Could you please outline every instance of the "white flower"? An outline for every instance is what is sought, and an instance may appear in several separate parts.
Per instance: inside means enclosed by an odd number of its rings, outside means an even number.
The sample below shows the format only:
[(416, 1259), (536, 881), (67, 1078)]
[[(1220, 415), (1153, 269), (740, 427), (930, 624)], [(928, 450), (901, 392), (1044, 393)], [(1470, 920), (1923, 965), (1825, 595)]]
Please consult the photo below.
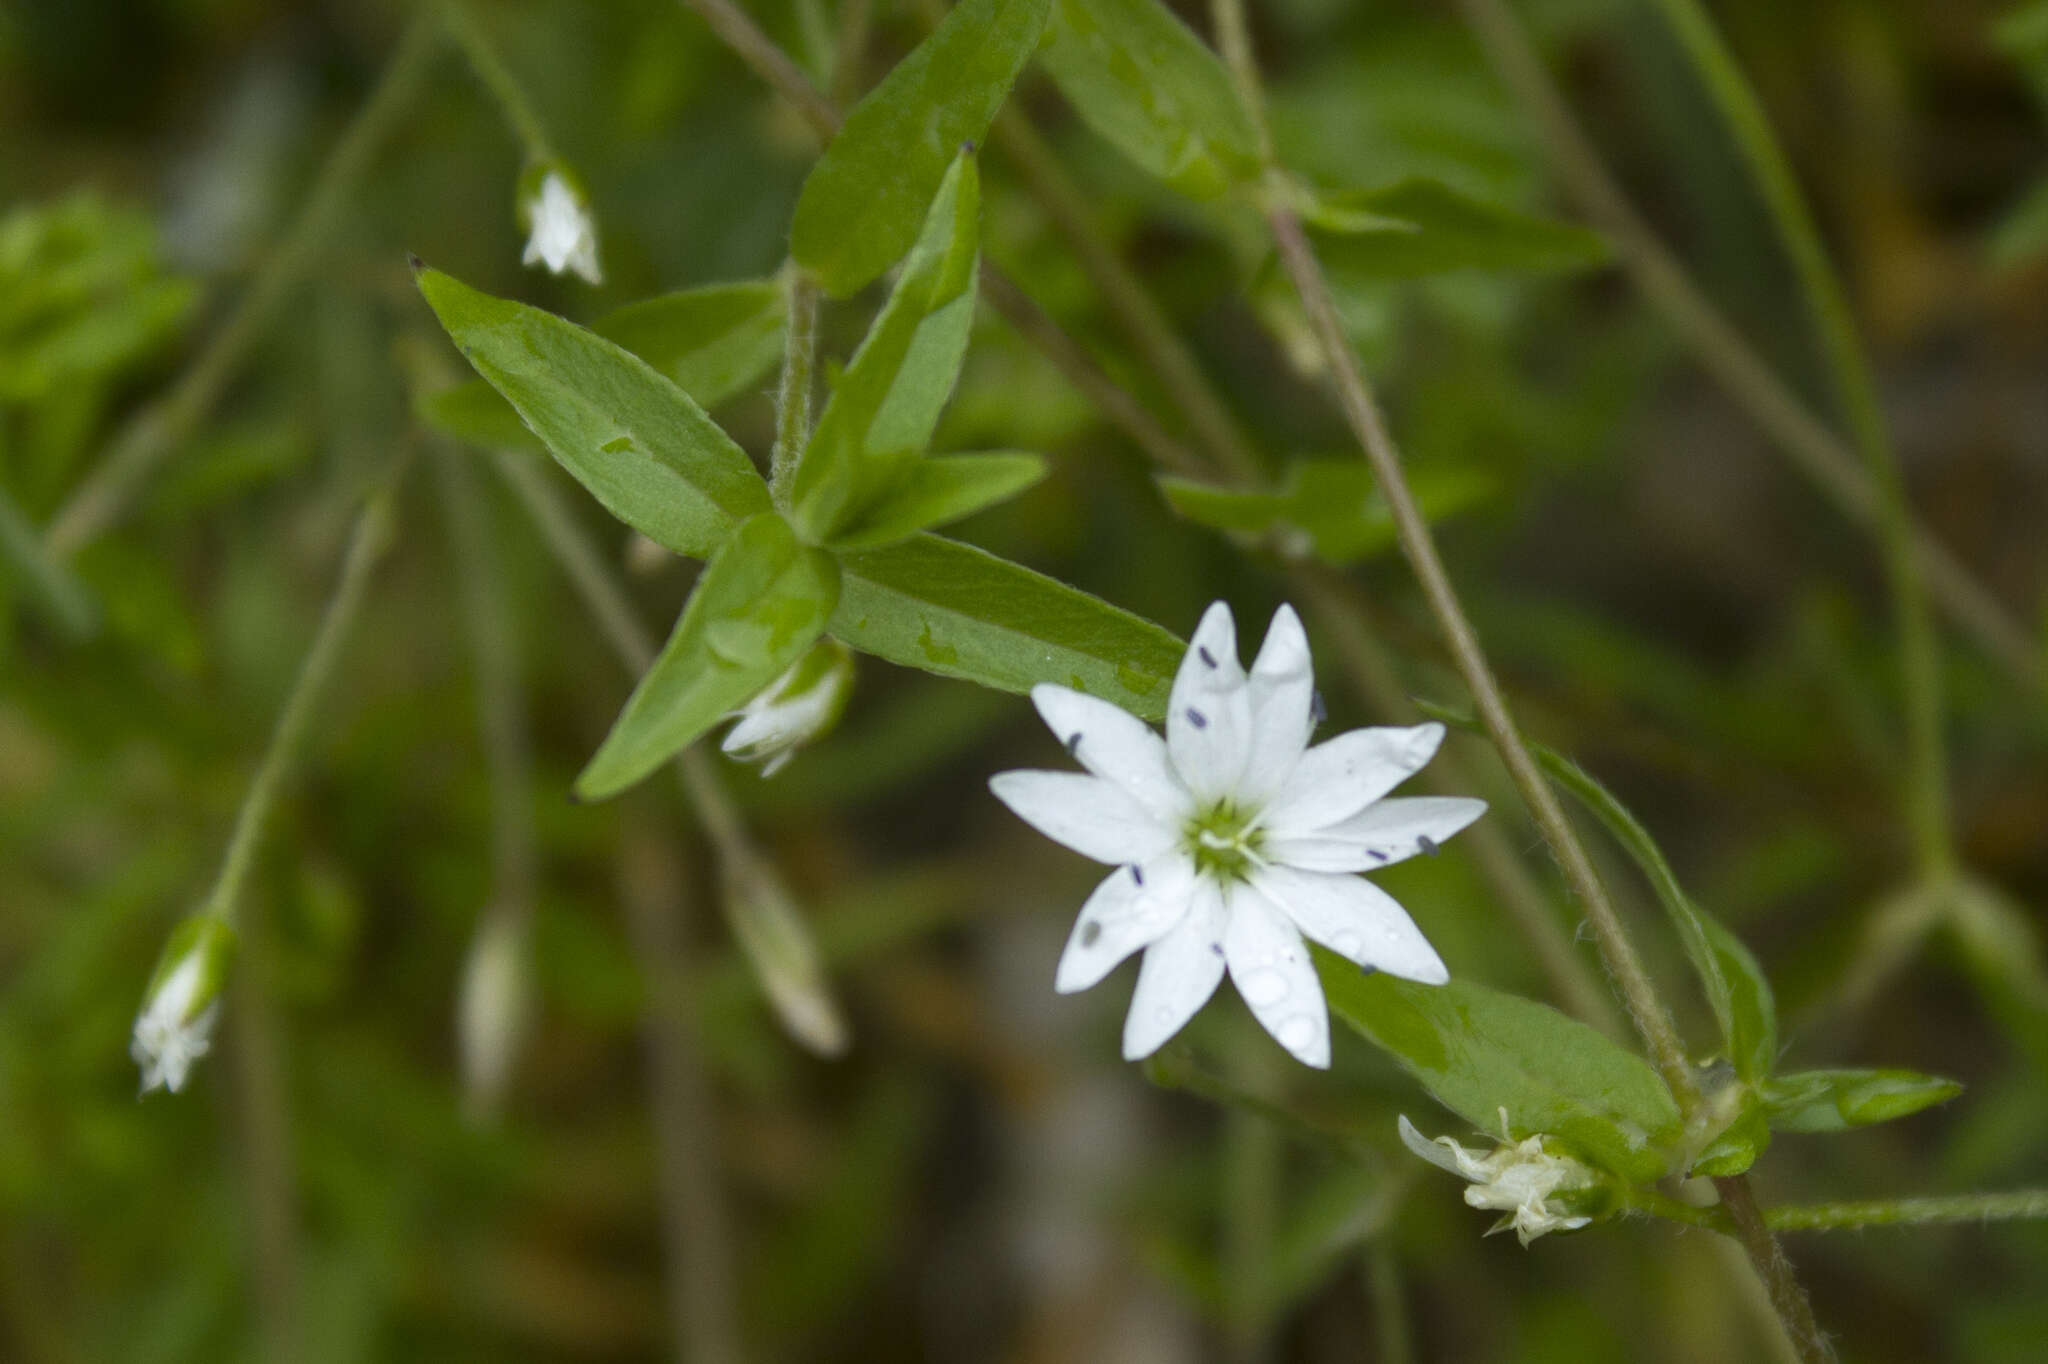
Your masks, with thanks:
[(836, 723), (845, 706), (855, 680), (852, 653), (837, 640), (824, 639), (736, 713), (740, 719), (726, 734), (720, 748), (726, 755), (740, 761), (762, 763), (761, 776), (774, 776), (803, 746), (822, 736)]
[(1360, 729), (1308, 747), (1319, 714), (1305, 633), (1292, 608), (1277, 611), (1249, 676), (1239, 663), (1232, 614), (1220, 601), (1206, 611), (1171, 689), (1164, 742), (1140, 720), (1113, 705), (1060, 686), (1040, 685), (1031, 694), (1042, 716), (1088, 773), (1008, 771), (990, 781), (996, 796), (1044, 834), (1093, 859), (1120, 867), (1086, 901), (1057, 969), (1055, 987), (1062, 994), (1087, 989), (1133, 952), (1145, 951), (1122, 1042), (1126, 1060), (1148, 1056), (1179, 1030), (1211, 996), (1227, 969), (1252, 1012), (1283, 1047), (1308, 1066), (1328, 1067), (1330, 1048), (1327, 1008), (1303, 935), (1362, 966), (1431, 985), (1449, 979), (1444, 964), (1400, 905), (1376, 886), (1353, 875), (1429, 851), (1484, 813), (1484, 801), (1459, 798), (1381, 799), (1430, 759), (1444, 735), (1442, 725)]
[(1532, 1136), (1515, 1145), (1509, 1133), (1506, 1111), (1500, 1109), (1503, 1143), (1487, 1156), (1475, 1156), (1449, 1137), (1425, 1138), (1403, 1114), (1397, 1122), (1401, 1139), (1416, 1156), (1471, 1182), (1463, 1194), (1471, 1207), (1506, 1213), (1488, 1233), (1512, 1228), (1525, 1249), (1534, 1239), (1551, 1232), (1574, 1230), (1589, 1225), (1592, 1217), (1571, 1214), (1549, 1201), (1560, 1192), (1597, 1188), (1599, 1180), (1592, 1170), (1572, 1158), (1546, 1152), (1542, 1136)]
[(173, 1093), (181, 1089), (192, 1064), (209, 1052), (211, 1031), (219, 1013), (218, 998), (234, 943), (232, 930), (216, 916), (205, 913), (188, 919), (172, 932), (134, 1024), (130, 1050), (132, 1059), (142, 1068), (141, 1094), (162, 1086)]
[(585, 200), (560, 171), (549, 169), (542, 175), (537, 188), (524, 198), (521, 211), (531, 232), (521, 262), (527, 265), (544, 264), (549, 271), (558, 275), (570, 269), (594, 285), (603, 283), (598, 259), (595, 220)]

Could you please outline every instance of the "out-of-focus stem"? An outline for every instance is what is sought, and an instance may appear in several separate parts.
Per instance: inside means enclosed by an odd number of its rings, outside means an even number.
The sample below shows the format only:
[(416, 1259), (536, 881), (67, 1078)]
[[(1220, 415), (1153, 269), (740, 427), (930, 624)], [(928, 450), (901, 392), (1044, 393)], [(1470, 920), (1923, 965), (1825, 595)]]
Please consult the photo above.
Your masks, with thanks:
[(229, 317), (166, 394), (147, 405), (125, 425), (104, 456), (51, 521), (44, 540), (53, 557), (67, 559), (122, 517), (139, 485), (184, 442), (211, 411), (253, 345), (272, 322), (280, 305), (305, 275), (370, 162), (422, 86), (434, 51), (437, 22), (432, 9), (422, 9), (411, 21), (378, 84), (327, 160), (289, 231), (273, 251)]
[(243, 1191), (249, 1207), (249, 1255), (257, 1333), (264, 1359), (287, 1360), (299, 1358), (299, 1256), (295, 1170), (292, 1154), (282, 1022), (272, 994), (271, 940), (264, 914), (246, 915), (240, 927), (235, 977), (230, 986), (234, 1019), (235, 1129), (240, 1146)]
[[(1612, 241), (1621, 264), (1641, 291), (1740, 407), (1851, 522), (1876, 532), (1879, 494), (1854, 454), (1780, 378), (1705, 295), (1611, 177), (1505, 0), (1458, 0), (1469, 23), (1507, 87), (1523, 105), (1566, 185), (1589, 220)], [(1913, 525), (1912, 538), (1933, 601), (2000, 666), (2026, 686), (2048, 690), (2048, 663), (2028, 632), (1924, 526)]]
[(50, 553), (35, 527), (4, 487), (0, 487), (0, 557), (13, 563), (20, 580), (41, 598), (51, 617), (67, 636), (75, 640), (89, 637), (97, 627), (97, 609), (91, 595), (66, 566)]
[(681, 0), (685, 7), (697, 13), (711, 27), (715, 34), (809, 122), (822, 140), (828, 140), (838, 129), (841, 119), (837, 106), (815, 87), (803, 70), (731, 0)]
[(1845, 295), (1790, 166), (1755, 93), (1698, 0), (1659, 0), (1660, 6), (1724, 120), (1763, 197), (1815, 321), (1848, 425), (1877, 497), (1876, 527), (1881, 539), (1899, 636), (1901, 681), (1906, 705), (1909, 759), (1905, 798), (1921, 876), (1932, 883), (1952, 876), (1955, 860), (1947, 807), (1947, 764), (1943, 731), (1939, 642), (1928, 614), (1910, 505), (1881, 407), (1876, 383)]
[(629, 821), (621, 849), (620, 892), (628, 929), (647, 989), (646, 1055), (667, 1255), (668, 1299), (678, 1359), (687, 1364), (736, 1364), (742, 1357), (727, 1218), (718, 1178), (719, 1162), (713, 1095), (703, 1066), (687, 984), (691, 956), (684, 921), (687, 879), (666, 835)]
[(1808, 1205), (1778, 1205), (1764, 1214), (1769, 1227), (1784, 1231), (1828, 1230), (1872, 1227), (2048, 1218), (2048, 1188), (2007, 1192), (1843, 1202)]
[(489, 41), (470, 6), (469, 0), (441, 0), (441, 9), (447, 29), (481, 83), (486, 87), (530, 162), (554, 161), (555, 152), (527, 94)]
[(242, 804), (217, 878), (204, 904), (205, 911), (233, 923), (245, 883), (283, 783), (296, 760), (306, 732), (364, 596), (372, 571), (393, 538), (393, 486), (388, 486), (372, 498), (355, 521), (341, 575), (278, 720), (272, 737)]
[(1378, 1348), (1374, 1358), (1381, 1364), (1413, 1364), (1415, 1357), (1398, 1256), (1385, 1233), (1370, 1238), (1365, 1250), (1364, 1276), (1373, 1319), (1374, 1338)]

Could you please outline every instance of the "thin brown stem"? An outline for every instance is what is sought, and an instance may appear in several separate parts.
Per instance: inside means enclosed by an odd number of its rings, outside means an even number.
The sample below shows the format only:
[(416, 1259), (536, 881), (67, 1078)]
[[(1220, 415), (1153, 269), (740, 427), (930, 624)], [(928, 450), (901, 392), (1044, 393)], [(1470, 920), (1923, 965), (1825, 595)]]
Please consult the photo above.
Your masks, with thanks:
[(680, 0), (711, 27), (714, 34), (799, 112), (824, 141), (838, 131), (842, 118), (838, 107), (816, 88), (804, 71), (743, 12), (729, 0)]

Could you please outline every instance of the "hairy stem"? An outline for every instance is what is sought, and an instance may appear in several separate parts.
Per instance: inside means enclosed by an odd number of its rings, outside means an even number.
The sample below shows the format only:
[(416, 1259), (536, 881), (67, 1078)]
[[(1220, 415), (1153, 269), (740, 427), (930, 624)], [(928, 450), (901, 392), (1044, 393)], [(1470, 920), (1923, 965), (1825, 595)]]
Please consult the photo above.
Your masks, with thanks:
[(141, 483), (192, 434), (213, 408), (294, 287), (305, 277), (369, 164), (424, 84), (438, 27), (433, 11), (424, 9), (414, 16), (376, 87), (327, 160), (289, 231), (270, 255), (232, 313), (167, 393), (146, 406), (122, 428), (99, 463), (50, 522), (44, 541), (53, 557), (67, 559), (122, 518)]
[(477, 78), (486, 87), (530, 162), (547, 162), (557, 159), (553, 147), (526, 93), (487, 38), (467, 0), (442, 0), (441, 9), (447, 31), (462, 51)]
[(1869, 363), (1844, 292), (1785, 155), (1755, 93), (1698, 0), (1659, 0), (1659, 5), (1719, 111), (1762, 194), (1772, 222), (1791, 261), (1819, 333), (1846, 420), (1877, 497), (1877, 519), (1899, 636), (1901, 683), (1906, 705), (1909, 759), (1905, 798), (1921, 876), (1933, 883), (1953, 873), (1954, 855), (1947, 810), (1947, 766), (1943, 734), (1939, 643), (1928, 616), (1910, 506)]
[(1783, 1231), (1825, 1230), (1872, 1227), (2048, 1218), (2048, 1188), (2008, 1192), (1778, 1206), (1765, 1213), (1767, 1225)]
[(1745, 1176), (1715, 1178), (1714, 1182), (1734, 1233), (1769, 1293), (1772, 1305), (1800, 1359), (1808, 1364), (1826, 1364), (1837, 1357), (1831, 1343), (1818, 1326), (1809, 1300), (1793, 1269), (1760, 1210)]
[[(1786, 456), (1853, 524), (1876, 531), (1879, 495), (1857, 457), (1760, 356), (1705, 295), (1612, 178), (1505, 0), (1458, 0), (1466, 18), (1506, 86), (1520, 102), (1582, 212), (1614, 244), (1622, 268), (1704, 366)], [(2025, 686), (2048, 690), (2048, 667), (2031, 635), (1924, 526), (1914, 525), (1910, 534), (1932, 599), (1959, 629), (1976, 640), (1985, 654)]]
[(394, 537), (393, 487), (388, 486), (372, 498), (355, 521), (341, 575), (275, 727), (272, 737), (242, 804), (217, 878), (204, 904), (205, 911), (231, 923), (235, 920), (243, 889), (284, 782), (297, 759), (308, 728), (366, 592), (372, 571)]
[(777, 506), (786, 512), (791, 507), (797, 466), (811, 432), (811, 410), (819, 301), (818, 285), (793, 264), (786, 274), (787, 310), (784, 357), (776, 407), (776, 433), (771, 455), (771, 492)]

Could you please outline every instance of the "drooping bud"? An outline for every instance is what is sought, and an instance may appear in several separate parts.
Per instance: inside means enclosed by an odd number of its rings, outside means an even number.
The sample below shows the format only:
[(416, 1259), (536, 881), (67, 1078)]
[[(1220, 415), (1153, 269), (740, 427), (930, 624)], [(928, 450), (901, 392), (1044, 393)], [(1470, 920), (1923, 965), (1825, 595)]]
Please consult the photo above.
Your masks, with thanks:
[(1581, 1229), (1608, 1209), (1609, 1191), (1599, 1173), (1569, 1155), (1548, 1149), (1543, 1135), (1533, 1135), (1516, 1144), (1509, 1137), (1506, 1113), (1501, 1111), (1503, 1143), (1485, 1156), (1474, 1154), (1449, 1137), (1426, 1138), (1402, 1115), (1398, 1124), (1402, 1142), (1417, 1156), (1470, 1182), (1463, 1195), (1469, 1206), (1505, 1213), (1489, 1232), (1513, 1229), (1524, 1248), (1545, 1233)]
[(141, 1093), (161, 1087), (175, 1093), (181, 1089), (192, 1064), (209, 1051), (211, 1031), (219, 1011), (219, 998), (234, 952), (235, 936), (231, 927), (215, 914), (203, 913), (187, 918), (172, 931), (150, 981), (131, 1036), (131, 1056), (142, 1069)]
[(762, 776), (773, 776), (801, 747), (823, 736), (840, 719), (855, 680), (852, 653), (835, 639), (823, 639), (772, 684), (736, 712), (739, 721), (728, 732), (721, 746), (724, 754), (741, 761), (762, 763)]
[(579, 181), (567, 167), (557, 162), (541, 162), (530, 166), (520, 178), (517, 198), (519, 225), (530, 234), (521, 261), (527, 265), (543, 264), (554, 275), (572, 271), (594, 285), (602, 283), (594, 214)]
[(499, 1109), (527, 1029), (531, 1005), (531, 983), (527, 960), (528, 938), (522, 916), (492, 908), (482, 915), (464, 965), (457, 1003), (457, 1035), (465, 1092), (472, 1113), (479, 1118), (493, 1118)]

